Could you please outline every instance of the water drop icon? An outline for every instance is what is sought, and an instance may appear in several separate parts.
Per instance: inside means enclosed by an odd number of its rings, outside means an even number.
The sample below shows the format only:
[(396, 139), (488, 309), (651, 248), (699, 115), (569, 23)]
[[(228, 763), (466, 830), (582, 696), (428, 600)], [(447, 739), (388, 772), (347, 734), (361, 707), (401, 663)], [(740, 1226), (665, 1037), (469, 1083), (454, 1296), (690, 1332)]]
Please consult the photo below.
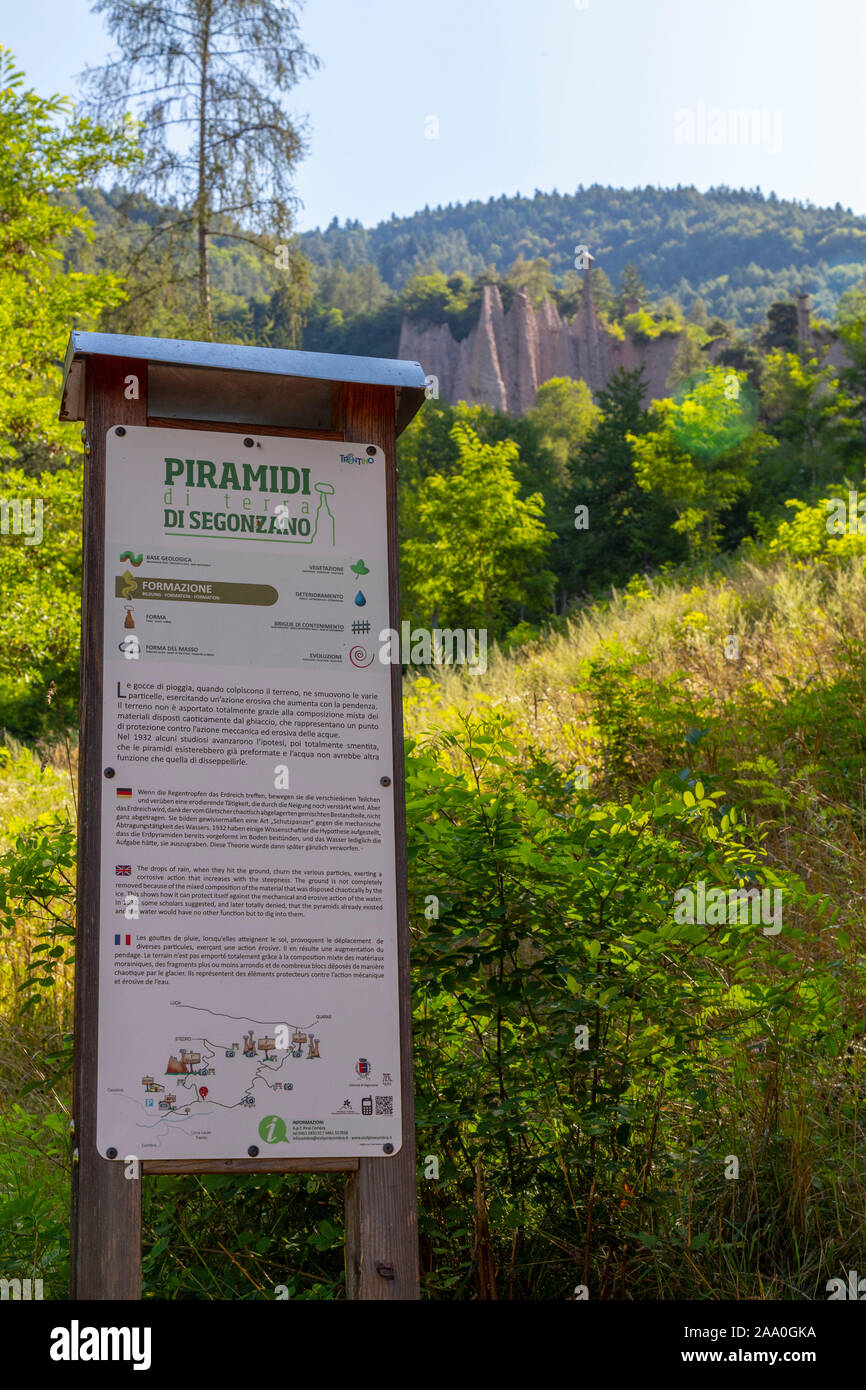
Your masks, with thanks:
[(361, 590), (359, 590), (355, 597), (354, 601), (357, 606), (361, 607), (365, 606), (367, 601), (365, 596)]

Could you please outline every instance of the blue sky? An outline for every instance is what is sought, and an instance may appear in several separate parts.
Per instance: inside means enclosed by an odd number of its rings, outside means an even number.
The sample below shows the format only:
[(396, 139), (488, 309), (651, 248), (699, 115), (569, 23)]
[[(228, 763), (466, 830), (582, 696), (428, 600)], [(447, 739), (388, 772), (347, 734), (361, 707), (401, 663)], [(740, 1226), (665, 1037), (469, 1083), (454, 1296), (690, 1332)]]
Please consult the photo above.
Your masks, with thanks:
[[(288, 109), (309, 119), (309, 155), (297, 172), (301, 229), (355, 216), (366, 224), (435, 204), (599, 183), (626, 186), (686, 184), (745, 186), (866, 214), (866, 162), (859, 147), (866, 122), (866, 4), (858, 0), (634, 0), (306, 0), (301, 20), (305, 43), (322, 61), (322, 69), (293, 90)], [(91, 14), (87, 0), (29, 0), (6, 11), (1, 38), (39, 92), (76, 92), (76, 75), (88, 62), (98, 64), (111, 48), (101, 19)], [(741, 125), (736, 110), (760, 113)]]

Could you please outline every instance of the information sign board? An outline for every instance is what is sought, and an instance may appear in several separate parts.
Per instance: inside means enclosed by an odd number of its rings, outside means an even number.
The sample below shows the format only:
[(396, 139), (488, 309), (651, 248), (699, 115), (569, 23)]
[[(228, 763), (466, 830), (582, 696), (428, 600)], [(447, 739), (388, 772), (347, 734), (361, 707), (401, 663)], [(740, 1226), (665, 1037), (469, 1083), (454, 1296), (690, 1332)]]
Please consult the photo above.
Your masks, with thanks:
[(381, 449), (357, 443), (121, 425), (106, 434), (106, 479), (97, 1145), (102, 1156), (148, 1159), (363, 1156), (397, 1153), (401, 1140), (391, 669), (380, 660), (379, 632), (389, 625), (385, 458)]

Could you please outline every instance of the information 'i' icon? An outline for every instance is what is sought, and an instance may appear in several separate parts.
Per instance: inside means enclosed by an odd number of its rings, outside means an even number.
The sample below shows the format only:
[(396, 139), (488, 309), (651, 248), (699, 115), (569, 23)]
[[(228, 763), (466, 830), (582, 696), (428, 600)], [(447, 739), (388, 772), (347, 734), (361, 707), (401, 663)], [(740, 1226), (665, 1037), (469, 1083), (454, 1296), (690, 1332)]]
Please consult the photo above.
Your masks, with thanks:
[(278, 1115), (268, 1115), (261, 1120), (258, 1127), (259, 1136), (267, 1143), (287, 1142), (287, 1135), (285, 1121)]

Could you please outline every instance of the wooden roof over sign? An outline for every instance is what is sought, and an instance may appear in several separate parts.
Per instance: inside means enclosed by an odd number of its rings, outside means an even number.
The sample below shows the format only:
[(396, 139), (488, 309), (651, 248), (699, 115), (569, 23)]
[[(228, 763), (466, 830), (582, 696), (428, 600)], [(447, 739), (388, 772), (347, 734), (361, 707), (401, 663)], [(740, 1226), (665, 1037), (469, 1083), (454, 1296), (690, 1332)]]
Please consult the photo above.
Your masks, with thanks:
[(409, 423), (425, 400), (426, 377), (419, 362), (240, 345), (75, 331), (71, 332), (65, 363), (60, 419), (73, 422), (84, 418), (84, 366), (87, 359), (102, 356), (133, 359), (180, 371), (187, 369), (248, 374), (252, 377), (275, 376), (301, 383), (345, 383), (391, 387), (395, 390), (395, 420), (398, 435)]

